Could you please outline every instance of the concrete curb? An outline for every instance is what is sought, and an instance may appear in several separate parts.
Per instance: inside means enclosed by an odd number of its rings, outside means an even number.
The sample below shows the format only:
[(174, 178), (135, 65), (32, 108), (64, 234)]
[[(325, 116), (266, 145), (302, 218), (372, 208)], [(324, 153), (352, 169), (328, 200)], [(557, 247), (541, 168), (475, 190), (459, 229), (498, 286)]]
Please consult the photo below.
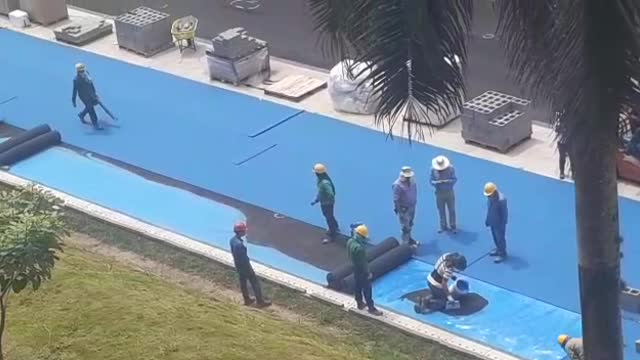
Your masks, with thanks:
[[(256, 262), (252, 262), (256, 273), (262, 278), (300, 292), (308, 296), (368, 318), (385, 323), (409, 334), (430, 340), (451, 348), (485, 360), (522, 360), (517, 357), (494, 349), (488, 346), (455, 335), (436, 327), (428, 325), (386, 309), (382, 317), (374, 317), (365, 312), (357, 310), (355, 302), (351, 297), (328, 289), (320, 285), (299, 278)], [(144, 235), (170, 244), (190, 252), (195, 253), (227, 266), (233, 267), (233, 260), (229, 252), (214, 247), (160, 228), (123, 214), (80, 199), (70, 195), (27, 180), (4, 171), (0, 171), (0, 182), (13, 186), (22, 187), (34, 184), (39, 188), (49, 192), (61, 199), (66, 207)]]

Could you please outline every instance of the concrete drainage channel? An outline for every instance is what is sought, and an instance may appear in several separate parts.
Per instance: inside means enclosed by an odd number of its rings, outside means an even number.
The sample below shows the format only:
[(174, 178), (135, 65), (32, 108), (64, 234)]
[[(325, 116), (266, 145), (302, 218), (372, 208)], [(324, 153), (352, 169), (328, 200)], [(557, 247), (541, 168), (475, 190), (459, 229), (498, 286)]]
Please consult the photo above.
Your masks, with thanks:
[[(410, 335), (430, 340), (451, 348), (484, 360), (521, 360), (523, 359), (502, 352), (482, 344), (460, 337), (438, 328), (409, 318), (386, 309), (383, 317), (374, 317), (356, 309), (354, 300), (348, 296), (328, 289), (322, 286), (274, 269), (259, 263), (254, 263), (254, 269), (259, 276), (265, 279), (331, 305), (337, 306), (347, 311), (375, 320), (396, 328)], [(229, 252), (201, 243), (183, 236), (157, 227), (114, 211), (74, 197), (68, 194), (41, 185), (35, 184), (40, 188), (49, 192), (63, 200), (66, 207), (86, 214), (90, 216), (173, 245), (180, 248), (208, 258), (226, 266), (233, 267), (233, 260)], [(10, 186), (23, 187), (32, 184), (32, 182), (4, 171), (0, 171), (0, 182)]]

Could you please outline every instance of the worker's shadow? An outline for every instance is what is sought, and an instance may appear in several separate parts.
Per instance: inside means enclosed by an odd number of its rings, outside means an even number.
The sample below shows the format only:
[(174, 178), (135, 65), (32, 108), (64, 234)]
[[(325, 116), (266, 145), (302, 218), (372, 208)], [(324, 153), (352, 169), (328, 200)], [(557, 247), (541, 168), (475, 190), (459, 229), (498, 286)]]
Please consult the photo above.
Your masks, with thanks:
[(521, 270), (527, 269), (531, 266), (530, 265), (525, 259), (516, 255), (512, 255), (510, 254), (505, 260), (503, 263), (505, 265), (516, 271)]
[(471, 232), (463, 230), (459, 230), (457, 234), (447, 234), (448, 238), (457, 243), (467, 246), (474, 244), (478, 239), (479, 237), (477, 232)]
[(94, 136), (105, 136), (109, 135), (115, 130), (120, 129), (120, 125), (112, 122), (111, 121), (99, 120), (98, 123), (102, 128), (103, 129), (99, 130), (89, 127), (86, 133), (87, 135)]

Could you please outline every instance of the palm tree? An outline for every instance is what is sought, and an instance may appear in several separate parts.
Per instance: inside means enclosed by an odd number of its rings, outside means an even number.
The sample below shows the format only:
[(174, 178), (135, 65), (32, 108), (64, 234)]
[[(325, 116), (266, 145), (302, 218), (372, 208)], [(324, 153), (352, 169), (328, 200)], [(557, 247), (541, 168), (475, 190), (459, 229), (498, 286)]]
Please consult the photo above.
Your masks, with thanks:
[[(640, 2), (634, 0), (498, 0), (495, 4), (499, 19), (499, 38), (503, 43), (512, 74), (520, 84), (527, 87), (535, 99), (546, 101), (553, 110), (560, 110), (565, 114), (561, 120), (570, 148), (570, 156), (575, 179), (575, 196), (583, 334), (586, 357), (591, 360), (623, 360), (619, 303), (620, 257), (616, 164), (619, 114), (624, 107), (631, 106), (631, 94), (639, 90), (631, 78), (639, 79), (640, 37)], [(381, 99), (376, 115), (376, 124), (390, 133), (399, 125), (409, 137), (421, 136), (433, 120), (461, 110), (465, 88), (463, 70), (467, 60), (467, 38), (472, 18), (473, 0), (308, 0), (326, 53), (337, 60), (354, 59), (354, 63), (370, 62), (372, 71), (366, 80), (372, 80), (375, 94)], [(454, 55), (460, 56), (461, 66), (448, 60)], [(405, 121), (407, 117), (417, 121)]]

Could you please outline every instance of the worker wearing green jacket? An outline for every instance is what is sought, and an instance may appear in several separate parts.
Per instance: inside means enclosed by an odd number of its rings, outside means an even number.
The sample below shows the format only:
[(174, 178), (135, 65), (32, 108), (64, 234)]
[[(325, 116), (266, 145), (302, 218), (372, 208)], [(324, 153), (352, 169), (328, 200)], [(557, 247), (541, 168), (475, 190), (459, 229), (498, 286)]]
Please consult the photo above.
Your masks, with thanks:
[(366, 243), (368, 240), (369, 232), (367, 226), (363, 224), (355, 227), (352, 238), (348, 240), (347, 245), (348, 256), (352, 263), (355, 283), (354, 289), (355, 291), (355, 299), (359, 310), (363, 310), (366, 306), (371, 314), (379, 316), (383, 313), (375, 307), (372, 297), (372, 293), (371, 274), (368, 267), (368, 261), (366, 257)]
[(314, 167), (314, 172), (317, 178), (317, 194), (315, 199), (311, 203), (312, 206), (320, 203), (323, 216), (325, 217), (327, 223), (328, 229), (326, 233), (327, 238), (323, 239), (324, 244), (334, 241), (339, 233), (339, 226), (334, 214), (335, 196), (335, 187), (332, 180), (329, 176), (325, 165), (321, 164), (316, 164)]

